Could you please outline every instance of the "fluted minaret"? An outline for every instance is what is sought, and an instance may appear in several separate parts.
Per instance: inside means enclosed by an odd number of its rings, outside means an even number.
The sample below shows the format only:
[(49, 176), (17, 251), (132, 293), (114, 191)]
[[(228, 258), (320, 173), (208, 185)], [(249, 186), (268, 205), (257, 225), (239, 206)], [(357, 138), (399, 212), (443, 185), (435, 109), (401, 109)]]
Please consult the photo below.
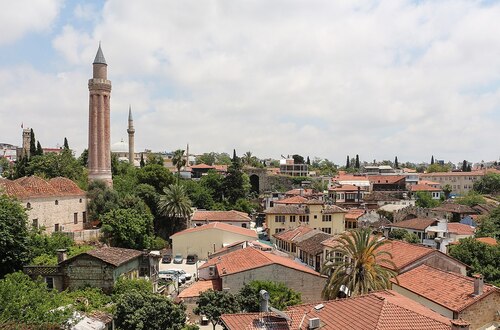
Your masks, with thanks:
[(127, 131), (128, 135), (129, 149), (129, 156), (128, 154), (130, 164), (134, 165), (134, 136), (135, 130), (133, 125), (133, 121), (131, 109), (131, 106), (129, 106), (128, 128)]
[(189, 143), (187, 144), (186, 153), (186, 166), (189, 167), (190, 167), (189, 160)]
[(89, 181), (100, 180), (105, 182), (108, 186), (112, 186), (111, 160), (110, 147), (110, 103), (111, 81), (107, 80), (107, 65), (100, 44), (93, 64), (93, 78), (89, 80), (88, 84), (89, 90), (89, 138), (88, 155)]

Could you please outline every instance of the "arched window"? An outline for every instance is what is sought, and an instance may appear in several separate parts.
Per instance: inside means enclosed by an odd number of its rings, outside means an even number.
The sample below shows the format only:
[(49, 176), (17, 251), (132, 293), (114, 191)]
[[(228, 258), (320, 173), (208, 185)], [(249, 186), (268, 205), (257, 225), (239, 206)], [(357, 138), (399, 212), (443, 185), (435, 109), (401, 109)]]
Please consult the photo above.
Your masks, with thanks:
[(59, 202), (57, 201), (59, 200), (55, 200), (55, 205), (58, 205)]
[(28, 202), (26, 205), (26, 207), (27, 209), (31, 209), (31, 203)]

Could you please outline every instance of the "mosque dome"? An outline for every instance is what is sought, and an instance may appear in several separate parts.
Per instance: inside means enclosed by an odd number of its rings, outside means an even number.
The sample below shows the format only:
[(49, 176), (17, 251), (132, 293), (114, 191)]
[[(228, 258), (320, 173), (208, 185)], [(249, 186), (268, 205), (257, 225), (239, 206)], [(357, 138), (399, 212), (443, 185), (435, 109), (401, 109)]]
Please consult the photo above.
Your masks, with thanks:
[(124, 142), (124, 141), (122, 138), (120, 142), (118, 142), (114, 143), (111, 147), (111, 152), (116, 153), (128, 153), (128, 144)]

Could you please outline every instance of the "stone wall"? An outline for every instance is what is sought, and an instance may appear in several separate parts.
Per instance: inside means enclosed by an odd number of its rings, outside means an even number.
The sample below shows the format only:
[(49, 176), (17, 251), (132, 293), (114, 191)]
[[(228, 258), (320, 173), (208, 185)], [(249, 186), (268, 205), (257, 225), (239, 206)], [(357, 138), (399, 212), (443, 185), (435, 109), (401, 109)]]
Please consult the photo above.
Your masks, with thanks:
[(111, 292), (114, 285), (114, 267), (89, 256), (82, 256), (69, 261), (64, 267), (64, 272), (66, 276), (66, 283), (65, 287), (72, 289), (75, 289), (87, 286), (102, 288), (106, 292)]
[(498, 291), (490, 294), (466, 309), (460, 313), (459, 313), (458, 317), (463, 319), (470, 323), (470, 330), (478, 329), (485, 325), (492, 322), (499, 322), (500, 318), (498, 312), (500, 309), (500, 291)]
[(302, 301), (305, 302), (321, 301), (321, 293), (326, 282), (326, 278), (282, 266), (280, 265), (274, 264), (225, 276), (222, 277), (222, 281), (223, 289), (228, 289), (233, 293), (238, 292), (245, 284), (255, 280), (276, 281), (274, 282), (284, 283), (288, 288), (301, 293)]
[(395, 223), (402, 221), (408, 218), (409, 219), (417, 217), (441, 218), (446, 218), (446, 214), (444, 212), (434, 211), (427, 208), (423, 208), (415, 206), (410, 206), (393, 212), (393, 218)]

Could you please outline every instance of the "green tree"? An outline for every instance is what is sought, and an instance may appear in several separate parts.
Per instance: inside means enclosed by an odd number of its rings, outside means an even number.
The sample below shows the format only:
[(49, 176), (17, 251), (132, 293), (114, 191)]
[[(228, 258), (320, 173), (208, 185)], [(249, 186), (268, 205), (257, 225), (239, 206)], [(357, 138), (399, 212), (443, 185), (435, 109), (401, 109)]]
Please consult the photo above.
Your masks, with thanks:
[(399, 165), (397, 156), (396, 155), (394, 162), (394, 166), (397, 170), (399, 167)]
[(36, 143), (35, 134), (33, 130), (34, 129), (30, 129), (30, 147), (29, 158), (33, 157), (33, 156), (37, 155), (36, 148)]
[(396, 228), (398, 229), (392, 229), (389, 233), (389, 235), (388, 235), (390, 239), (401, 240), (403, 240), (407, 234), (409, 232), (404, 229)]
[(490, 194), (495, 195), (500, 194), (500, 174), (496, 173), (487, 173), (479, 180), (474, 183), (473, 188), (476, 191), (482, 194)]
[(489, 215), (480, 218), (480, 222), (476, 233), (476, 237), (493, 237), (500, 240), (500, 207), (497, 207), (491, 211)]
[(86, 287), (77, 290), (69, 291), (64, 291), (59, 294), (62, 298), (62, 299), (67, 300), (71, 303), (71, 307), (79, 311), (87, 313), (96, 310), (111, 311), (108, 305), (112, 303), (112, 298), (104, 293), (100, 288), (92, 287)]
[(216, 325), (220, 323), (220, 316), (223, 314), (235, 313), (239, 312), (240, 308), (237, 295), (232, 294), (226, 291), (215, 291), (211, 289), (200, 294), (197, 304), (197, 307), (194, 309), (194, 313), (198, 315), (205, 315), (212, 324), (214, 330)]
[(223, 185), (224, 197), (228, 200), (229, 204), (234, 205), (239, 198), (245, 198), (249, 190), (245, 188), (245, 181), (242, 170), (241, 165), (240, 159), (236, 155), (234, 151), (232, 163), (228, 168), (227, 176), (224, 178)]
[(271, 306), (280, 310), (283, 310), (290, 306), (301, 304), (301, 294), (289, 288), (283, 283), (268, 281), (262, 281), (256, 280), (249, 283), (245, 284), (243, 288), (239, 291), (238, 296), (241, 308), (245, 312), (259, 312), (260, 308), (260, 290), (266, 290), (270, 296), (270, 300), (269, 302)]
[(197, 156), (196, 161), (197, 164), (203, 164), (210, 165), (214, 165), (216, 160), (216, 154), (212, 152), (210, 153), (205, 153), (199, 156)]
[(140, 250), (149, 248), (151, 241), (153, 238), (153, 216), (147, 213), (140, 213), (134, 209), (114, 209), (105, 214), (101, 218), (102, 226), (101, 230), (112, 246), (136, 249)]
[(452, 191), (452, 189), (451, 185), (447, 184), (442, 188), (442, 189), (445, 195), (445, 199), (449, 199)]
[(172, 184), (164, 189), (164, 194), (159, 196), (158, 207), (159, 214), (168, 218), (170, 225), (165, 224), (158, 226), (162, 234), (171, 234), (184, 229), (187, 227), (187, 221), (191, 214), (191, 202), (189, 199), (183, 186), (176, 184)]
[(451, 170), (449, 166), (449, 165), (431, 164), (431, 165), (427, 167), (426, 171), (427, 173), (442, 172), (448, 172)]
[(430, 165), (434, 165), (434, 158), (432, 154), (431, 158)]
[(203, 185), (198, 181), (188, 180), (184, 180), (181, 184), (185, 187), (187, 195), (191, 201), (193, 206), (200, 209), (204, 209), (211, 210), (214, 204), (214, 201), (212, 196), (210, 190)]
[(418, 236), (414, 233), (407, 232), (403, 240), (407, 242), (412, 244), (416, 244), (421, 243), (421, 241)]
[(294, 164), (304, 164), (304, 157), (300, 155), (296, 154), (294, 154), (293, 156), (292, 154), (293, 161), (294, 159)]
[(348, 154), (347, 157), (345, 168), (347, 169), (350, 168), (350, 159)]
[(462, 167), (462, 172), (467, 172), (468, 162), (465, 160), (463, 160)]
[(79, 158), (78, 157), (78, 161), (81, 166), (86, 168), (88, 165), (88, 149), (84, 149)]
[(176, 167), (177, 171), (177, 181), (179, 184), (180, 176), (180, 169), (186, 165), (186, 160), (184, 157), (184, 150), (179, 149), (174, 152), (174, 154), (172, 160), (173, 165)]
[(69, 146), (67, 138), (65, 136), (64, 141), (63, 147), (65, 150), (69, 150), (70, 149)]
[(152, 283), (148, 280), (140, 278), (135, 279), (131, 279), (121, 276), (115, 283), (113, 289), (113, 295), (122, 295), (133, 291), (144, 294), (148, 294), (153, 292), (153, 288)]
[[(381, 247), (390, 242), (387, 240), (378, 240), (371, 236), (370, 230), (366, 229), (362, 229), (343, 233), (337, 238), (338, 246), (329, 253), (331, 257), (324, 265), (321, 272), (329, 275), (327, 282), (322, 292), (324, 299), (336, 299), (341, 293), (341, 288), (345, 287), (349, 296), (353, 297), (373, 291), (387, 289), (391, 287), (390, 279), (396, 275), (395, 271), (383, 267), (381, 264), (389, 264), (396, 268), (392, 260), (392, 256), (389, 252), (381, 250)], [(343, 257), (336, 257), (338, 255)]]
[(450, 247), (449, 255), (470, 266), (468, 270), (468, 275), (479, 273), (483, 275), (486, 282), (499, 286), (500, 284), (500, 245), (492, 246), (479, 241), (473, 238), (460, 239), (460, 244), (455, 245)]
[(473, 191), (469, 191), (466, 195), (460, 197), (455, 200), (456, 203), (459, 204), (471, 206), (475, 206), (479, 204), (486, 204), (486, 201), (482, 195), (472, 190)]
[(115, 320), (115, 324), (118, 329), (125, 330), (138, 330), (161, 329), (166, 329), (179, 330), (183, 328), (186, 318), (184, 304), (177, 305), (168, 297), (151, 293), (149, 294), (140, 293), (134, 290), (131, 291), (119, 296), (116, 306)]
[(88, 205), (88, 210), (89, 220), (92, 221), (97, 220), (106, 213), (119, 207), (119, 197), (116, 191), (106, 186), (106, 184), (102, 181), (97, 180), (90, 183), (88, 193), (87, 191), (87, 196), (89, 200)]
[(436, 207), (441, 204), (439, 200), (437, 200), (433, 199), (431, 194), (427, 192), (419, 191), (415, 194), (416, 199), (416, 203), (415, 201), (416, 206), (424, 208), (432, 208)]
[(0, 278), (11, 272), (21, 269), (24, 263), (28, 261), (29, 257), (29, 241), (27, 225), (27, 216), (24, 209), (21, 206), (18, 201), (5, 195), (0, 192)]
[(356, 154), (355, 164), (355, 168), (358, 169), (360, 168), (360, 165), (359, 156), (360, 155)]
[(151, 153), (149, 153), (147, 154), (146, 165), (158, 165), (163, 167), (164, 165), (164, 161), (163, 157), (159, 154)]
[[(30, 277), (21, 272), (17, 272), (6, 275), (4, 279), (0, 280), (0, 314), (0, 324), (4, 324), (8, 322), (12, 322), (18, 325), (29, 325), (31, 329), (38, 328), (38, 329), (56, 325), (62, 326), (71, 316), (73, 312), (72, 306), (68, 306), (71, 301), (58, 293), (56, 290), (47, 290), (46, 284), (41, 280), (31, 280)], [(67, 306), (65, 309), (59, 309), (60, 306)]]
[(155, 164), (151, 164), (137, 170), (137, 178), (139, 183), (149, 184), (155, 188), (158, 193), (160, 193), (168, 186), (174, 182), (174, 177), (172, 173), (168, 169), (161, 165)]
[(200, 179), (200, 185), (208, 189), (214, 201), (221, 202), (223, 198), (223, 191), (224, 177), (219, 173), (214, 170), (209, 170), (205, 176)]
[(141, 153), (140, 166), (140, 168), (142, 168), (146, 165), (145, 164), (143, 153)]
[(43, 149), (39, 141), (37, 141), (36, 154), (37, 155), (43, 155)]

